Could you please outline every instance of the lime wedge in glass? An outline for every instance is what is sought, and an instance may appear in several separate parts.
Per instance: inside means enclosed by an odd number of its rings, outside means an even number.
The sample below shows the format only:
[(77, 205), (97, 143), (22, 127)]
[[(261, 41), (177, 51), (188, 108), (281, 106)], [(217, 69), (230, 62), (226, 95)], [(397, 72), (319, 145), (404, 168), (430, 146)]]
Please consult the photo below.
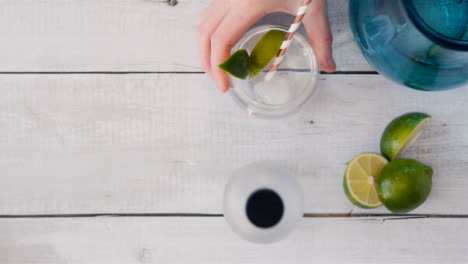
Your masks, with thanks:
[(282, 43), (287, 33), (287, 32), (279, 30), (270, 30), (262, 36), (253, 49), (250, 55), (249, 72), (249, 77), (252, 78), (262, 71), (273, 59), (276, 55), (280, 49)]
[(220, 68), (226, 72), (237, 78), (242, 79), (246, 79), (249, 74), (249, 56), (246, 50), (244, 49), (240, 49), (235, 52), (228, 58), (222, 63), (218, 66)]

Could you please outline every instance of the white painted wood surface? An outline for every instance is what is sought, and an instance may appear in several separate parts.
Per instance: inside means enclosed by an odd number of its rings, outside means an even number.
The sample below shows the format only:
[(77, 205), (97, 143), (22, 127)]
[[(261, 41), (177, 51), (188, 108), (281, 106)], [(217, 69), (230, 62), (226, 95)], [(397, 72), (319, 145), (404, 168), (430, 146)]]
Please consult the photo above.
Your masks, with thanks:
[[(318, 92), (302, 113), (284, 120), (267, 121), (250, 118), (234, 104), (229, 95), (221, 95), (204, 74), (182, 73), (201, 71), (194, 34), (199, 15), (212, 0), (182, 0), (173, 8), (162, 0), (66, 0), (5, 0), (0, 2), (0, 72), (135, 71), (170, 72), (179, 71), (183, 74), (0, 74), (0, 238), (0, 263), (12, 264), (35, 263), (285, 263), (451, 263), (468, 263), (468, 177), (467, 88), (435, 93), (423, 93), (398, 86), (377, 75), (323, 75)], [(433, 190), (427, 202), (412, 213), (432, 216), (432, 218), (392, 219), (376, 216), (347, 218), (343, 215), (389, 213), (383, 208), (372, 210), (356, 209), (344, 196), (341, 183), (346, 164), (354, 155), (364, 151), (378, 151), (380, 134), (389, 120), (408, 111), (423, 111), (432, 115), (433, 119), (418, 140), (404, 155), (434, 166)], [(221, 199), (224, 185), (231, 171), (250, 162), (267, 159), (276, 160), (297, 176), (305, 191), (305, 212), (316, 215), (339, 214), (344, 217), (306, 217), (295, 232), (285, 240), (273, 245), (261, 246), (244, 242), (230, 231), (222, 217), (49, 217), (45, 215), (78, 214), (221, 213)], [(329, 0), (329, 13), (334, 39), (334, 51), (339, 71), (372, 71), (354, 44), (348, 23), (347, 0)], [(258, 23), (287, 23), (292, 17), (272, 14)], [(33, 214), (35, 218), (18, 218)]]
[[(177, 6), (170, 6), (165, 0), (121, 0), (117, 1), (97, 0), (2, 0), (0, 4), (0, 31), (2, 38), (0, 42), (0, 71), (201, 71), (194, 32), (201, 13), (213, 0), (179, 0)], [(329, 13), (334, 39), (334, 49), (338, 70), (371, 70), (354, 44), (348, 23), (347, 8), (348, 0), (331, 0), (329, 4)], [(292, 17), (280, 16), (270, 16), (259, 23), (278, 23), (287, 24), (292, 21)]]
[(204, 74), (183, 74), (77, 75), (1, 75), (0, 82), (0, 209), (1, 214), (142, 213), (221, 213), (221, 199), (224, 185), (232, 170), (251, 162), (267, 159), (277, 160), (299, 178), (305, 191), (305, 212), (310, 213), (346, 213), (350, 212), (381, 213), (388, 212), (383, 208), (372, 210), (358, 210), (351, 205), (344, 195), (341, 182), (348, 161), (356, 154), (366, 151), (379, 151), (379, 138), (386, 124), (396, 116), (411, 111), (423, 111), (432, 115), (433, 119), (418, 141), (406, 153), (407, 157), (415, 158), (434, 167), (434, 184), (431, 196), (415, 213), (468, 214), (468, 184), (468, 124), (466, 120), (468, 89), (459, 89), (437, 93), (421, 92), (398, 86), (377, 75), (323, 75), (317, 92), (303, 112), (289, 119), (276, 121), (266, 121), (250, 117), (236, 106), (230, 96), (219, 93)]
[(0, 219), (0, 262), (11, 264), (38, 263), (56, 264), (63, 263), (146, 263), (286, 263), (427, 263), (439, 264), (443, 263), (460, 264), (468, 262), (468, 219), (402, 219), (396, 220), (340, 218), (306, 218), (288, 238), (275, 244), (265, 245), (257, 245), (242, 241), (230, 231), (223, 218), (154, 218), (150, 217), (138, 218), (104, 218), (6, 219)]

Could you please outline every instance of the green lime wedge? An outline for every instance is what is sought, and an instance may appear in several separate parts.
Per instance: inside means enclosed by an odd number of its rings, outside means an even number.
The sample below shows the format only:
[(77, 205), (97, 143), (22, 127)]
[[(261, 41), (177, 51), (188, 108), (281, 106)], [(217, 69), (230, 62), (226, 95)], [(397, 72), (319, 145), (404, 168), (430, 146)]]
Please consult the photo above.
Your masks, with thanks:
[(242, 79), (246, 79), (249, 74), (249, 57), (248, 52), (244, 49), (240, 49), (235, 52), (222, 63), (217, 66), (226, 72), (237, 78)]
[(426, 199), (431, 192), (433, 169), (415, 160), (407, 159), (398, 159), (391, 162), (383, 168), (378, 179), (378, 189), (379, 197), (387, 209), (394, 213), (406, 213), (420, 206)]
[(262, 36), (253, 49), (250, 56), (249, 71), (249, 77), (252, 78), (258, 74), (271, 62), (278, 52), (285, 37), (287, 32), (279, 30), (270, 30)]
[(414, 112), (405, 114), (396, 118), (388, 124), (383, 133), (381, 138), (380, 147), (381, 153), (387, 158), (391, 161), (398, 158), (417, 138), (420, 134), (424, 125), (429, 121), (431, 117), (427, 114)]

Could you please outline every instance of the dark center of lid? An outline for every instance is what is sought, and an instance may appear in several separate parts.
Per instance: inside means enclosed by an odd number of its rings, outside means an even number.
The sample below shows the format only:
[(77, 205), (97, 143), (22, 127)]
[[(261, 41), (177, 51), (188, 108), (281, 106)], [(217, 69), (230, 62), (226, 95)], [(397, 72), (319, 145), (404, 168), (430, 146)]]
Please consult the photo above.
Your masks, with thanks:
[(248, 219), (256, 226), (262, 228), (268, 228), (272, 227), (278, 223), (281, 219), (283, 215), (284, 209), (283, 201), (279, 195), (274, 191), (270, 189), (261, 189), (256, 191), (251, 195), (247, 201), (246, 207), (246, 211)]

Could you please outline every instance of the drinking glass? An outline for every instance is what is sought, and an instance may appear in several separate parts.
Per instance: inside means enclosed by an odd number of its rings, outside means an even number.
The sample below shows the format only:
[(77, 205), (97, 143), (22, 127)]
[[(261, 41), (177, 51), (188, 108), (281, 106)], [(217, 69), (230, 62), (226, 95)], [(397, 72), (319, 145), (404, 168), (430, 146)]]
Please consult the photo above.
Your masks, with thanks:
[[(296, 112), (305, 104), (315, 91), (319, 73), (316, 57), (313, 50), (308, 42), (304, 37), (297, 33), (293, 38), (291, 43), (279, 68), (272, 79), (268, 81), (264, 79), (267, 72), (271, 65), (271, 63), (260, 73), (252, 79), (243, 80), (232, 77), (230, 77), (232, 88), (230, 91), (235, 101), (250, 115), (265, 118), (280, 118)], [(240, 49), (245, 49), (250, 53), (259, 39), (267, 32), (274, 29), (287, 32), (288, 28), (284, 26), (274, 25), (265, 25), (256, 27), (247, 32), (237, 43), (233, 48), (233, 52)]]

